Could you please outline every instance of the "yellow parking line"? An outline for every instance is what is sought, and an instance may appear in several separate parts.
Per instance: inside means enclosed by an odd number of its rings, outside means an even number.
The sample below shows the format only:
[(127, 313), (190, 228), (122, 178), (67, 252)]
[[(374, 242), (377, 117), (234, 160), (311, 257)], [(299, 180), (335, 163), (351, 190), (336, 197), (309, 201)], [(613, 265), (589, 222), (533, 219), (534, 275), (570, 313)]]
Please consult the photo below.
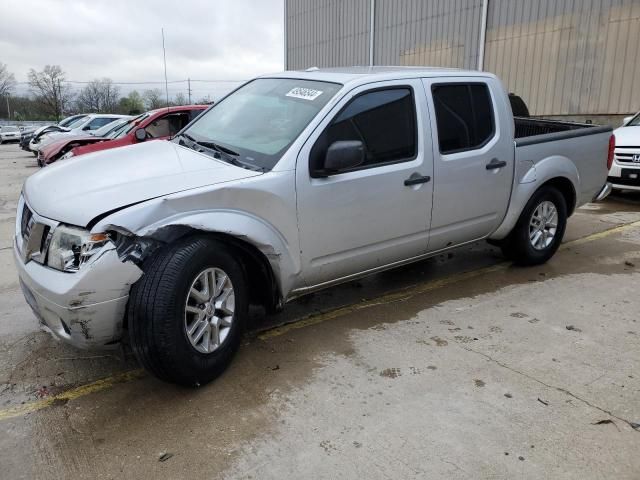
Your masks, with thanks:
[(136, 369), (118, 374), (84, 385), (66, 391), (43, 399), (0, 410), (0, 421), (34, 412), (52, 405), (71, 400), (96, 392), (110, 388), (116, 384), (130, 381), (135, 379), (140, 378), (144, 375), (144, 370), (140, 369)]
[[(477, 277), (486, 274), (504, 270), (510, 266), (510, 262), (502, 262), (495, 265), (461, 273), (438, 279), (429, 281), (394, 292), (388, 293), (375, 298), (322, 313), (285, 325), (273, 328), (260, 334), (258, 338), (264, 340), (282, 335), (292, 330), (314, 325), (354, 312), (379, 305), (406, 300), (416, 295), (432, 291), (462, 281)], [(47, 398), (0, 410), (0, 421), (20, 416), (37, 411), (55, 404), (75, 399), (93, 393), (108, 389), (119, 383), (127, 382), (144, 376), (144, 370), (138, 369), (117, 374), (85, 385), (77, 387)], [(564, 243), (561, 249), (590, 242), (632, 229), (640, 226), (640, 221), (636, 221)]]

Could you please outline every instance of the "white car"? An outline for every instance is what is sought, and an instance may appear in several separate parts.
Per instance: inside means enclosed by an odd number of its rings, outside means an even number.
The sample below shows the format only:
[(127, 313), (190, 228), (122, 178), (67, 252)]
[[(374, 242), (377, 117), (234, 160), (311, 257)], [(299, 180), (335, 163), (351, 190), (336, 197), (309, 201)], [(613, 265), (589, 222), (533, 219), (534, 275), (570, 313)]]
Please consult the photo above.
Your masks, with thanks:
[(611, 182), (613, 188), (620, 190), (631, 190), (640, 191), (640, 112), (634, 116), (625, 118), (622, 126), (614, 131), (615, 137), (615, 143), (614, 158), (609, 173), (608, 181)]
[(21, 137), (21, 133), (18, 127), (12, 126), (0, 126), (0, 144), (7, 142), (14, 141), (19, 142)]
[(91, 133), (96, 130), (117, 120), (132, 118), (128, 115), (106, 114), (90, 114), (78, 121), (68, 126), (69, 131), (60, 131), (47, 133), (38, 137), (34, 137), (29, 146), (32, 151), (37, 152), (47, 145), (66, 136), (76, 136), (84, 134)]

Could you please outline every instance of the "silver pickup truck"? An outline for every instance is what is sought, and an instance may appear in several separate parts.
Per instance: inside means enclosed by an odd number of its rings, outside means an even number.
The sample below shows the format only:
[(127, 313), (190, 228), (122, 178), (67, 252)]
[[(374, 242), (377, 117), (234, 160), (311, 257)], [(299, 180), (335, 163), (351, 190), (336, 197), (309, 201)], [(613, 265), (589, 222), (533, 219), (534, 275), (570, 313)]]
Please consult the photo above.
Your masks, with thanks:
[(140, 144), (86, 155), (59, 163), (28, 178), (18, 205), (14, 253), (24, 295), (43, 327), (62, 340), (83, 348), (115, 345), (127, 333), (139, 361), (162, 380), (198, 386), (212, 380), (226, 367), (239, 345), (250, 304), (262, 305), (268, 313), (279, 310), (285, 302), (310, 292), (427, 257), (484, 238), (500, 246), (508, 258), (523, 266), (546, 262), (559, 247), (568, 218), (578, 205), (605, 197), (610, 189), (606, 181), (612, 148), (611, 128), (513, 117), (505, 89), (496, 77), (488, 73), (447, 69), (379, 67), (289, 72), (254, 79), (232, 92), (169, 141)]

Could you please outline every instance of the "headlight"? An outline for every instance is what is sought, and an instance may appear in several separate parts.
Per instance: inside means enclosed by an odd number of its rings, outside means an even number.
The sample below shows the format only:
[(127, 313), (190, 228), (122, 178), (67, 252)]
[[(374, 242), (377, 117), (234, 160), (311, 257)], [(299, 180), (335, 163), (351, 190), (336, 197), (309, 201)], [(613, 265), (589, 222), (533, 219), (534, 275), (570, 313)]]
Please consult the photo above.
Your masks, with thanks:
[(61, 156), (59, 160), (64, 160), (73, 157), (74, 155), (73, 151), (69, 151), (62, 156)]
[(63, 271), (72, 272), (77, 271), (93, 257), (99, 250), (103, 246), (109, 241), (109, 236), (105, 233), (92, 234), (85, 230), (77, 228), (60, 225), (54, 231), (49, 246), (47, 258), (47, 265), (52, 268)]

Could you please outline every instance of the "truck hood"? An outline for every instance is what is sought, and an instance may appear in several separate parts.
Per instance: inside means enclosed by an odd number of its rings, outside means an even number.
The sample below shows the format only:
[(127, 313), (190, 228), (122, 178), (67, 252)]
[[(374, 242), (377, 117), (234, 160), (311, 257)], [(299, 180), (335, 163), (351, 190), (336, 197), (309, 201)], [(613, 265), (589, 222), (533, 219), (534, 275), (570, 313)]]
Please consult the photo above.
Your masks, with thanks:
[(25, 198), (30, 207), (39, 215), (61, 222), (84, 227), (93, 219), (101, 214), (150, 199), (177, 192), (257, 176), (263, 173), (237, 167), (167, 141), (153, 141), (130, 146), (88, 154), (46, 167), (27, 179), (23, 188)]
[(614, 132), (616, 144), (617, 147), (636, 147), (640, 146), (640, 126), (626, 126), (616, 129)]

